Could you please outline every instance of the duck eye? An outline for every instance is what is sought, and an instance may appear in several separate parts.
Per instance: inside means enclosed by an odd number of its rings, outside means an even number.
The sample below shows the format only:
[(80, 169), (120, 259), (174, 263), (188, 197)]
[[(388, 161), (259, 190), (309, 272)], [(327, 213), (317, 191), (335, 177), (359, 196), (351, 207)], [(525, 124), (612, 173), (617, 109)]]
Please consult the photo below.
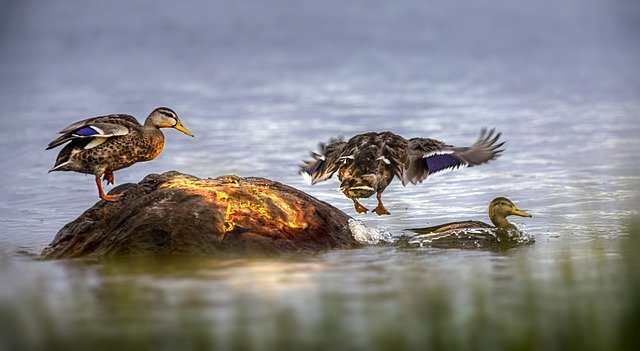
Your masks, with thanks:
[(354, 156), (344, 156), (339, 158), (342, 160), (343, 164), (346, 164), (352, 162), (354, 160)]

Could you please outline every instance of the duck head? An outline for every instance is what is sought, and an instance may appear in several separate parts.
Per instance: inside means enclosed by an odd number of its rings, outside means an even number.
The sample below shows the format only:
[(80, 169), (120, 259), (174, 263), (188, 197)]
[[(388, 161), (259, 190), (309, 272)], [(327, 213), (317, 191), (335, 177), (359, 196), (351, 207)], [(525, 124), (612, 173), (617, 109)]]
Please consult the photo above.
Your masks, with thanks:
[(504, 197), (498, 197), (493, 200), (489, 205), (489, 216), (492, 222), (497, 228), (506, 227), (514, 226), (506, 221), (506, 217), (511, 215), (515, 215), (523, 217), (533, 217), (526, 212), (519, 209), (508, 199)]
[(183, 125), (175, 112), (169, 108), (165, 107), (159, 107), (152, 111), (147, 118), (144, 125), (150, 124), (157, 128), (173, 128), (189, 136), (193, 137), (194, 135), (187, 129)]

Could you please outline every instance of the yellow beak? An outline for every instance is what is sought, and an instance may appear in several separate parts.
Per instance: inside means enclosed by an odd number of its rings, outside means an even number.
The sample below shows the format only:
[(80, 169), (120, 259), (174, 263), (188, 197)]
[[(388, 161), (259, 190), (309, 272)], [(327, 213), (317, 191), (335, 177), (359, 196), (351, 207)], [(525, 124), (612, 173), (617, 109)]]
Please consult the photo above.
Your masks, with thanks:
[(531, 215), (526, 212), (519, 209), (514, 206), (512, 209), (511, 214), (514, 215), (525, 217), (532, 217)]
[(189, 136), (194, 137), (193, 133), (192, 133), (187, 129), (184, 127), (180, 121), (178, 121), (174, 127), (173, 125), (173, 128)]

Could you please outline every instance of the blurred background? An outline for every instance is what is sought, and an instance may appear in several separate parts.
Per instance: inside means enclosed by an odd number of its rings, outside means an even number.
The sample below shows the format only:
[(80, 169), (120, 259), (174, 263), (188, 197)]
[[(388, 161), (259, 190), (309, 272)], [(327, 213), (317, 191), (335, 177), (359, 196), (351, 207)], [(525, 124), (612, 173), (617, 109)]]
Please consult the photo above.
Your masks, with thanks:
[[(490, 1), (294, 1), (123, 1), (27, 0), (0, 2), (0, 264), (0, 349), (176, 349), (409, 349), (560, 349), (605, 350), (630, 348), (640, 320), (640, 228), (638, 224), (640, 171), (640, 5), (636, 0)], [(43, 262), (36, 257), (63, 225), (77, 217), (98, 199), (92, 177), (74, 173), (48, 173), (58, 150), (43, 151), (59, 130), (77, 120), (110, 113), (129, 113), (141, 120), (158, 105), (173, 108), (196, 139), (168, 130), (164, 153), (155, 160), (116, 172), (116, 184), (140, 181), (146, 174), (177, 170), (204, 178), (223, 175), (260, 176), (286, 183), (330, 203), (372, 227), (381, 227), (399, 236), (404, 228), (470, 219), (487, 221), (486, 206), (495, 196), (506, 196), (534, 216), (515, 220), (518, 226), (537, 240), (535, 244), (503, 251), (378, 247), (277, 258), (163, 260), (92, 263), (71, 261)], [(493, 163), (444, 175), (414, 187), (393, 183), (383, 195), (391, 216), (357, 215), (334, 179), (310, 187), (297, 173), (297, 167), (322, 140), (364, 132), (390, 130), (407, 137), (432, 137), (460, 147), (473, 143), (483, 125), (501, 130), (507, 143), (504, 155)], [(363, 203), (373, 208), (375, 199)]]

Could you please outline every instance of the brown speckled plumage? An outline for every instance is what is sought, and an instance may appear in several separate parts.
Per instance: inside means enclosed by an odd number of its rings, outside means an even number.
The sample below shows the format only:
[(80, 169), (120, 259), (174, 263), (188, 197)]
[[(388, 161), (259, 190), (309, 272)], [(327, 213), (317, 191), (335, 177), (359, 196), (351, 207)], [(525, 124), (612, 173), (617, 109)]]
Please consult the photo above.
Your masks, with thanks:
[(530, 214), (517, 208), (513, 202), (504, 197), (499, 197), (492, 200), (488, 207), (488, 211), (489, 217), (493, 225), (480, 221), (475, 221), (471, 220), (467, 221), (452, 222), (430, 227), (408, 229), (414, 232), (422, 234), (435, 234), (451, 232), (463, 230), (480, 229), (495, 229), (503, 231), (517, 231), (517, 227), (505, 218), (511, 215), (515, 215), (523, 217), (531, 217)]
[[(130, 116), (126, 115), (111, 115), (102, 117), (96, 117), (93, 122), (101, 122), (125, 126), (129, 130), (129, 134), (110, 138), (102, 144), (89, 149), (83, 149), (89, 142), (88, 138), (74, 139), (63, 148), (57, 158), (53, 169), (60, 171), (73, 171), (90, 174), (99, 175), (116, 171), (128, 167), (137, 162), (148, 161), (157, 157), (161, 152), (164, 146), (164, 134), (156, 127), (146, 128)], [(56, 167), (66, 163), (62, 168), (55, 169)]]
[(345, 142), (337, 139), (332, 139), (326, 144), (320, 144), (320, 153), (312, 153), (312, 159), (301, 164), (300, 173), (310, 176), (312, 184), (328, 179), (337, 171), (341, 183), (340, 190), (349, 198), (353, 200), (357, 213), (365, 213), (369, 210), (360, 204), (357, 199), (364, 198), (377, 194), (378, 203), (374, 211), (379, 215), (390, 214), (382, 204), (381, 194), (396, 176), (401, 180), (403, 185), (420, 183), (427, 179), (429, 175), (464, 167), (471, 167), (485, 163), (498, 157), (503, 150), (499, 148), (505, 143), (498, 141), (501, 134), (491, 130), (482, 129), (479, 139), (469, 147), (456, 147), (437, 140), (426, 138), (415, 138), (407, 139), (391, 132), (372, 132), (357, 135)]
[(164, 145), (164, 136), (159, 128), (174, 128), (188, 135), (193, 136), (181, 123), (175, 112), (167, 108), (161, 107), (152, 111), (143, 125), (130, 115), (118, 114), (94, 117), (71, 124), (60, 132), (61, 135), (50, 143), (46, 149), (53, 148), (68, 142), (58, 155), (54, 167), (49, 171), (72, 171), (96, 175), (98, 188), (101, 197), (113, 201), (114, 197), (104, 196), (98, 177), (104, 176), (106, 181), (113, 182), (113, 172), (130, 166), (135, 163), (153, 160), (162, 152)]

